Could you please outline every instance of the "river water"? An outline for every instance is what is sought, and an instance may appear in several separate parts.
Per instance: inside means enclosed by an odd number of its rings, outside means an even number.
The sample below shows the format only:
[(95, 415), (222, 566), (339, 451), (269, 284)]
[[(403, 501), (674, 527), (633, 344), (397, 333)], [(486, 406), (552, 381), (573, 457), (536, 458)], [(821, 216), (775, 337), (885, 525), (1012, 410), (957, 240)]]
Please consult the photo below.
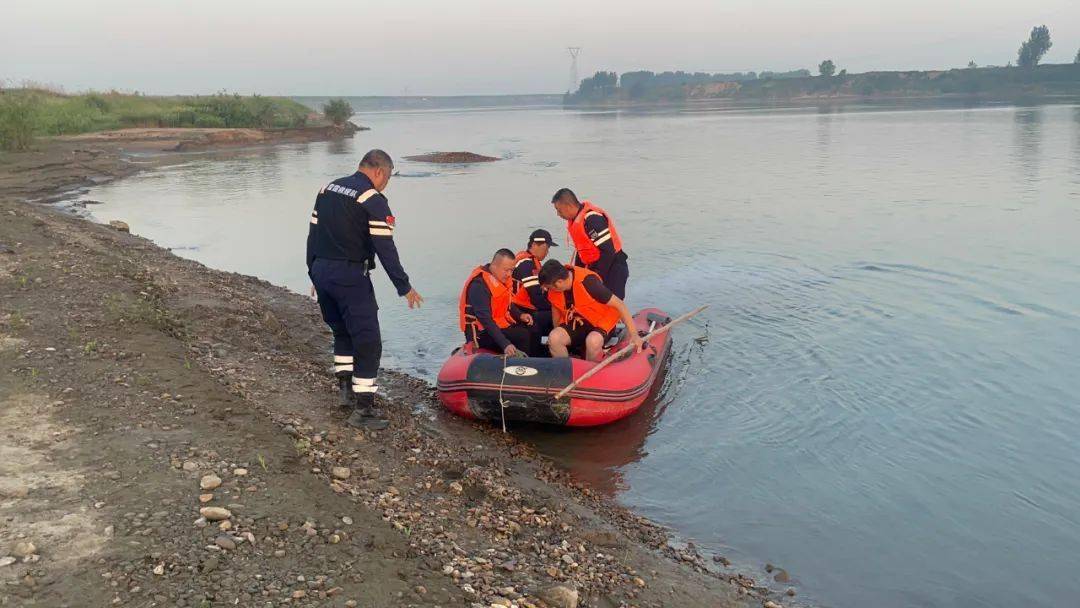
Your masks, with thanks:
[(361, 114), (353, 119), (373, 129), (344, 142), (292, 145), (191, 162), (99, 187), (90, 193), (98, 219), (125, 219), (135, 232), (213, 267), (252, 274), (305, 293), (304, 240), (315, 193), (328, 180), (351, 171), (365, 149), (382, 146), (396, 157), (436, 150), (468, 150), (505, 159), (471, 168), (403, 162), (387, 193), (398, 221), (397, 240), (414, 285), (428, 300), (422, 311), (408, 311), (380, 272), (377, 283), (386, 343), (384, 363), (432, 379), (459, 336), (455, 320), (458, 291), (467, 271), (502, 246), (519, 249), (535, 226), (565, 235), (548, 202), (554, 189), (568, 185), (614, 214), (631, 260), (630, 308), (656, 305), (676, 315), (706, 301), (711, 307), (703, 317), (676, 332), (676, 352), (660, 402), (619, 425), (595, 431), (521, 431), (546, 452), (631, 507), (760, 576), (767, 561), (786, 569), (800, 600), (828, 606), (933, 607), (1076, 605), (1080, 596), (1080, 404), (1080, 105), (1024, 107), (869, 107), (581, 112), (549, 107)]

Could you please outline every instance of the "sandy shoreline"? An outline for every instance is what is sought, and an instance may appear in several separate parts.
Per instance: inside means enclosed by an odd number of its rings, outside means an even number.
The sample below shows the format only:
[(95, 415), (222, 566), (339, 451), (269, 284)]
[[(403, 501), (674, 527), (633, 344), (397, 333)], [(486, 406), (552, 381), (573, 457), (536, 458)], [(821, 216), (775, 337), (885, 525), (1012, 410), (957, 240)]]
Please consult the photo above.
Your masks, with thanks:
[[(789, 602), (688, 548), (671, 546), (665, 530), (600, 497), (508, 435), (441, 415), (427, 383), (396, 372), (384, 372), (392, 429), (378, 433), (356, 433), (343, 425), (327, 371), (328, 333), (308, 299), (252, 277), (217, 271), (178, 257), (144, 239), (25, 201), (55, 201), (91, 185), (190, 157), (166, 152), (326, 138), (313, 133), (261, 136), (234, 133), (186, 140), (196, 134), (152, 133), (56, 139), (28, 153), (0, 157), (0, 414), (5, 426), (0, 492), (0, 555), (19, 559), (0, 568), (0, 605), (279, 606), (368, 606), (573, 605), (557, 589), (573, 590), (582, 606), (769, 606)], [(133, 164), (131, 152), (160, 152)]]

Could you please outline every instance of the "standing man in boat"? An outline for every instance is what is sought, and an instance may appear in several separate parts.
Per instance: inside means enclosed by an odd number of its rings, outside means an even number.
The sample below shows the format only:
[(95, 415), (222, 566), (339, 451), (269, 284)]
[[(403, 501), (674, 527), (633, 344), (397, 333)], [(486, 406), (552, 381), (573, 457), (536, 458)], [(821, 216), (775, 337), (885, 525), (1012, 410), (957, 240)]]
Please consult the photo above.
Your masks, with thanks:
[(622, 320), (628, 329), (630, 339), (639, 351), (643, 346), (643, 341), (636, 331), (632, 316), (622, 300), (606, 287), (594, 271), (575, 266), (565, 266), (557, 260), (548, 260), (543, 266), (539, 275), (539, 283), (547, 291), (557, 325), (550, 334), (548, 344), (552, 357), (569, 357), (571, 352), (583, 356), (589, 361), (598, 361), (602, 358), (604, 345), (618, 321)]
[(611, 292), (621, 300), (625, 299), (626, 285), (629, 274), (627, 254), (623, 251), (621, 239), (611, 218), (607, 212), (588, 201), (581, 202), (570, 188), (560, 188), (552, 198), (552, 202), (559, 217), (567, 221), (568, 233), (576, 252), (572, 263), (595, 272)]
[(419, 307), (424, 299), (410, 285), (408, 276), (401, 265), (393, 237), (395, 221), (384, 193), (393, 171), (393, 161), (385, 151), (374, 149), (364, 155), (355, 173), (335, 180), (320, 190), (310, 219), (306, 259), (308, 270), (324, 321), (329, 325), (334, 337), (334, 369), (342, 394), (342, 406), (353, 409), (347, 421), (349, 425), (377, 430), (385, 428), (389, 423), (384, 413), (375, 408), (376, 382), (382, 351), (381, 335), (377, 312), (378, 306), (370, 277), (377, 256), (400, 296), (405, 297), (410, 309)]
[(471, 342), (477, 347), (513, 356), (533, 355), (539, 348), (539, 340), (530, 327), (534, 322), (533, 316), (513, 303), (513, 282), (511, 276), (514, 269), (515, 255), (508, 249), (499, 249), (494, 255), (490, 263), (476, 268), (471, 272), (462, 289), (459, 299), (459, 328), (464, 332), (466, 341)]
[(531, 232), (526, 249), (517, 253), (513, 272), (514, 286), (513, 303), (533, 317), (532, 331), (539, 337), (547, 336), (553, 328), (552, 315), (550, 303), (539, 282), (538, 276), (543, 261), (547, 256), (550, 248), (559, 246), (553, 240), (551, 233), (546, 230), (540, 229)]

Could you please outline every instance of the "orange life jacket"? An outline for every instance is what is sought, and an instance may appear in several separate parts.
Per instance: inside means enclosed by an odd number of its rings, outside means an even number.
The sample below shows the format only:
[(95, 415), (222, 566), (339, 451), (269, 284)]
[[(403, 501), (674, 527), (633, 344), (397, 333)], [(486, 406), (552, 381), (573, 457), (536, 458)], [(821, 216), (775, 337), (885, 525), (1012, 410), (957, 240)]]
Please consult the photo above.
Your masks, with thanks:
[(459, 300), (459, 329), (464, 332), (468, 326), (472, 326), (474, 330), (474, 336), (479, 334), (483, 329), (479, 321), (471, 312), (467, 300), (467, 294), (469, 286), (478, 275), (482, 277), (491, 294), (490, 305), (493, 319), (499, 328), (506, 328), (513, 323), (510, 313), (512, 283), (509, 279), (504, 283), (500, 283), (485, 267), (481, 266), (473, 270), (466, 281), (461, 292)]
[(598, 214), (606, 218), (608, 225), (608, 234), (602, 236), (599, 240), (601, 245), (609, 238), (616, 252), (622, 251), (621, 240), (610, 216), (602, 209), (595, 206), (589, 201), (582, 201), (582, 207), (575, 218), (567, 222), (569, 238), (572, 242), (577, 252), (578, 257), (583, 264), (587, 265), (596, 262), (600, 257), (600, 252), (598, 247), (589, 236), (585, 228), (585, 221), (589, 216)]
[[(537, 306), (532, 302), (527, 288), (533, 285), (525, 285), (523, 281), (514, 279), (513, 284), (514, 288), (512, 302), (522, 308), (532, 310), (536, 310)], [(532, 277), (538, 277), (542, 262), (527, 251), (520, 251), (515, 258), (515, 268), (519, 265), (527, 260), (531, 260), (534, 266), (532, 273)]]
[[(572, 288), (567, 292), (563, 292), (552, 289), (548, 289), (548, 298), (552, 306), (553, 314), (556, 325), (568, 324), (572, 326), (582, 319), (588, 322), (593, 326), (605, 332), (610, 332), (620, 319), (619, 311), (613, 307), (595, 300), (589, 293), (584, 285), (584, 281), (588, 276), (600, 277), (594, 272), (585, 268), (568, 266), (572, 276)], [(571, 302), (568, 308), (566, 294), (571, 293)]]

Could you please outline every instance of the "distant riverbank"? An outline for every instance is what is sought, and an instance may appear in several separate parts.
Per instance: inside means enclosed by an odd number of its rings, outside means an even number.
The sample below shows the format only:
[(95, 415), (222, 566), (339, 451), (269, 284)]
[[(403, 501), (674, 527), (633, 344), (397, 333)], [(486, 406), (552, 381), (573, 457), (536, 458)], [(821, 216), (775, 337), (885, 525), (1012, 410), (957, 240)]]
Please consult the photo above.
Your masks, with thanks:
[[(353, 96), (345, 97), (356, 112), (421, 111), (466, 109), (559, 106), (563, 103), (563, 94), (524, 94), (522, 95), (473, 95), (451, 96)], [(331, 98), (323, 96), (297, 96), (292, 99), (312, 109), (320, 108)]]
[[(202, 129), (205, 135), (213, 130), (246, 130), (252, 132), (237, 138), (241, 141), (273, 139), (325, 139), (340, 132), (352, 132), (356, 129), (344, 119), (337, 120), (335, 126), (320, 113), (323, 108), (311, 108), (288, 98), (226, 94), (183, 96), (150, 96), (115, 92), (70, 94), (46, 89), (24, 88), (0, 90), (0, 150), (24, 150), (30, 147), (36, 137), (63, 136), (131, 129)], [(257, 130), (266, 133), (279, 133), (272, 137), (257, 137), (252, 133)], [(301, 133), (312, 128), (317, 132), (309, 134)], [(146, 139), (143, 133), (135, 139)], [(210, 143), (231, 143), (216, 140)], [(329, 129), (333, 134), (321, 133)]]
[(603, 72), (584, 80), (578, 91), (564, 97), (567, 106), (602, 106), (653, 103), (677, 103), (705, 100), (728, 100), (736, 102), (757, 102), (966, 97), (1010, 101), (1027, 98), (1080, 97), (1080, 64), (1041, 65), (1035, 68), (1003, 67), (972, 68), (928, 71), (898, 71), (812, 76), (760, 77), (754, 73), (712, 78), (700, 74), (633, 72), (619, 76), (613, 72)]

